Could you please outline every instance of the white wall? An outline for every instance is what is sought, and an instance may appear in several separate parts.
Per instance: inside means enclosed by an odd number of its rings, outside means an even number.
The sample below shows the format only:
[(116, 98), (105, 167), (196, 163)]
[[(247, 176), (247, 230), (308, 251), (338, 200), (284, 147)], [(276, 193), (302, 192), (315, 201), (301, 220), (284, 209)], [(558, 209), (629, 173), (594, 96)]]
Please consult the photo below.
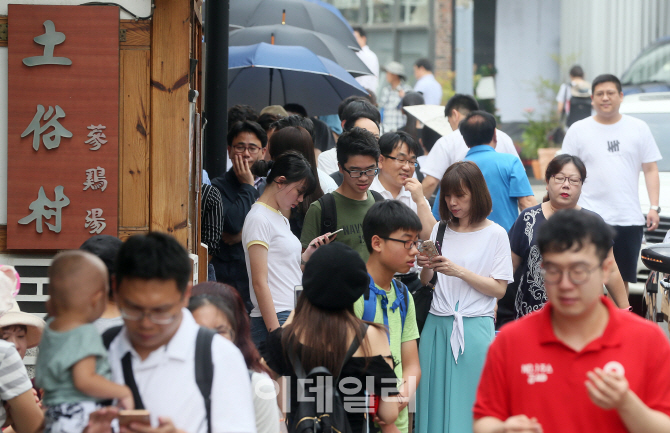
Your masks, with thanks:
[[(0, 47), (0, 224), (7, 224), (7, 150), (8, 118), (7, 114), (8, 110), (8, 47)], [(8, 15), (8, 4), (38, 4), (61, 5), (77, 5), (85, 2), (85, 0), (0, 0), (0, 15)], [(137, 16), (148, 16), (152, 13), (151, 0), (115, 0), (114, 2), (122, 5)], [(120, 19), (131, 19), (132, 17), (121, 10)]]
[(496, 18), (495, 65), (497, 69), (496, 84), (496, 102), (502, 122), (525, 121), (524, 110), (528, 108), (540, 109), (540, 104), (533, 89), (533, 83), (542, 78), (559, 81), (559, 67), (551, 56), (559, 53), (560, 12), (561, 8), (560, 0), (498, 0)]
[[(620, 76), (628, 66), (646, 46), (660, 37), (670, 35), (670, 1), (663, 0), (562, 0), (561, 9), (561, 56), (581, 65), (585, 71), (586, 79), (590, 80), (603, 73), (610, 73)], [(566, 80), (571, 64), (565, 64), (562, 69), (562, 75)], [(578, 10), (579, 14), (574, 13)]]

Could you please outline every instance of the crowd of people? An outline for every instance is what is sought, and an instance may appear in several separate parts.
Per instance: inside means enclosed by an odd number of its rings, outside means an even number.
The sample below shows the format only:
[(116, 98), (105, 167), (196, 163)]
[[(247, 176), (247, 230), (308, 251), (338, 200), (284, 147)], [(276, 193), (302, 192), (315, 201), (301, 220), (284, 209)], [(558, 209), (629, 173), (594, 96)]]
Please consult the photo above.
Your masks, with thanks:
[[(349, 97), (340, 103), (337, 126), (310, 116), (297, 104), (267, 107), (258, 114), (249, 106), (234, 106), (229, 112), (229, 170), (216, 178), (203, 177), (202, 238), (209, 248), (209, 281), (192, 286), (192, 264), (185, 249), (168, 234), (135, 235), (124, 242), (109, 236), (94, 236), (78, 249), (59, 253), (51, 263), (47, 323), (19, 311), (14, 298), (21, 283), (13, 267), (0, 267), (0, 378), (1, 419), (11, 432), (165, 433), (380, 432), (582, 432), (600, 430), (643, 433), (670, 432), (670, 372), (663, 364), (670, 356), (670, 344), (659, 329), (629, 312), (627, 282), (632, 282), (644, 223), (649, 231), (658, 227), (658, 149), (645, 123), (619, 113), (621, 85), (614, 75), (598, 76), (592, 84), (594, 116), (575, 122), (568, 130), (561, 153), (550, 162), (545, 174), (547, 197), (538, 205), (513, 143), (472, 96), (456, 94), (447, 102), (444, 113), (455, 132), (431, 143), (413, 116), (391, 124), (383, 103), (402, 83), (389, 79), (405, 73), (392, 64), (385, 67), (391, 88), (380, 96), (379, 108), (369, 98)], [(423, 92), (394, 95), (394, 107), (435, 99), (429, 65), (419, 61), (414, 68)], [(652, 207), (642, 222), (637, 195), (637, 177), (643, 170)], [(40, 345), (33, 385), (21, 361), (27, 348)]]

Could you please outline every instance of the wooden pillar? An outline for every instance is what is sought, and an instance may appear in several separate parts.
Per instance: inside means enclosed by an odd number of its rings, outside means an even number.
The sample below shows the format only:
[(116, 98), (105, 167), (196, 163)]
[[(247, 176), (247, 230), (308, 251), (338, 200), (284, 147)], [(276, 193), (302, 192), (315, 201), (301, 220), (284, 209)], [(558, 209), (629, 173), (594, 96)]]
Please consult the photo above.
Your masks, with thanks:
[(189, 79), (189, 59), (191, 2), (183, 0), (156, 0), (152, 23), (151, 54), (151, 127), (152, 133), (150, 150), (151, 154), (150, 173), (151, 173), (150, 230), (170, 233), (186, 248), (188, 237), (189, 181), (189, 105), (188, 101)]

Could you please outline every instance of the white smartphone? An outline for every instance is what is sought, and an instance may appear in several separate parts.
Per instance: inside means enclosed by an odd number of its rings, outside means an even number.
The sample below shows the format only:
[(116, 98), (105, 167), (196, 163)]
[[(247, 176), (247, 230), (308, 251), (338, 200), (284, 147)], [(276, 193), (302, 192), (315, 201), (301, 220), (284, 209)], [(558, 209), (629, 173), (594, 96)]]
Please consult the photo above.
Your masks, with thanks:
[(336, 231), (331, 233), (328, 237), (331, 241), (333, 239), (336, 234), (338, 234), (338, 233), (343, 231), (343, 228), (340, 229)]
[(301, 285), (296, 285), (294, 288), (294, 307), (297, 306), (299, 296), (300, 296), (303, 290), (303, 286)]

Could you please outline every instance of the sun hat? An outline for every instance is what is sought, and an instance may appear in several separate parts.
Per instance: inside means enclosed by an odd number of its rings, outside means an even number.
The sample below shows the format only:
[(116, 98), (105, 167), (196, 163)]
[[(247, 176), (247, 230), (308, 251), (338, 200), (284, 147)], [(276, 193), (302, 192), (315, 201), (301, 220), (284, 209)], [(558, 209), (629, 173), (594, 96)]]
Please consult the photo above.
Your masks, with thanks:
[(397, 75), (403, 79), (407, 78), (406, 77), (404, 65), (400, 63), (395, 61), (391, 61), (384, 66), (383, 69), (386, 72)]
[(22, 312), (16, 300), (12, 300), (12, 306), (10, 310), (0, 317), (0, 328), (17, 325), (24, 325), (27, 329), (26, 336), (27, 344), (27, 348), (35, 347), (39, 344), (43, 330), (45, 326), (45, 322), (41, 319), (29, 313)]
[(282, 106), (278, 105), (271, 105), (263, 108), (259, 114), (261, 115), (265, 114), (269, 114), (276, 115), (282, 117), (288, 117), (288, 113), (286, 111)]
[(303, 294), (313, 305), (326, 310), (341, 310), (349, 307), (362, 296), (369, 285), (369, 276), (365, 263), (357, 252), (350, 247), (340, 242), (334, 242), (327, 245), (322, 246), (315, 251), (305, 266), (302, 280)]

